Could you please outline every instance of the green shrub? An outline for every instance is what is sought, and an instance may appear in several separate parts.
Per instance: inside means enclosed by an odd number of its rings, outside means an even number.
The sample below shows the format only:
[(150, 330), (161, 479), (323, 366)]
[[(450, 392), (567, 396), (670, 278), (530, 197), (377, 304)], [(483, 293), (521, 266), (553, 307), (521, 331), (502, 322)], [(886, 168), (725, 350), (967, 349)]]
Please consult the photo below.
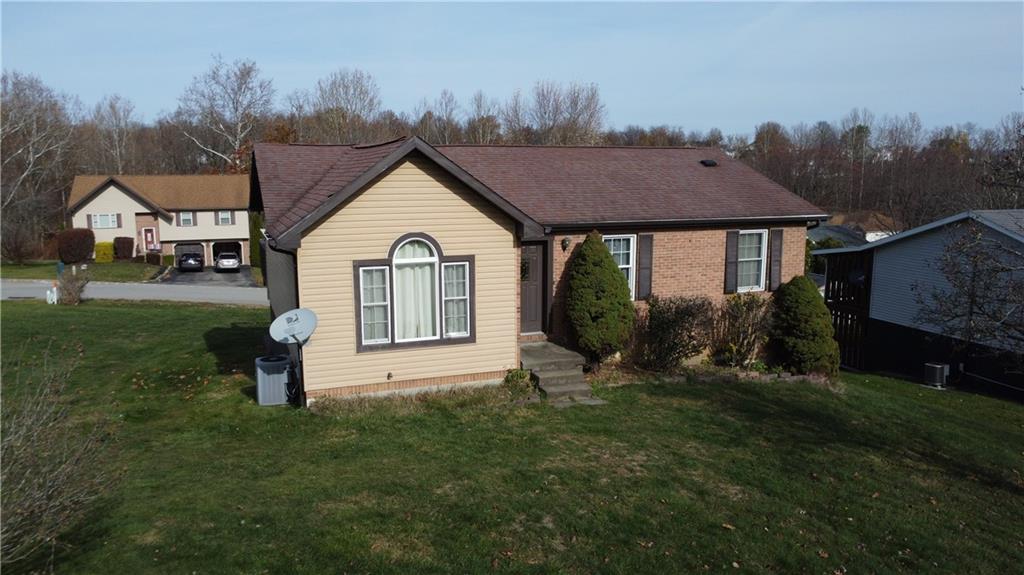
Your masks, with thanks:
[(815, 242), (807, 239), (807, 249), (805, 263), (805, 269), (807, 273), (813, 273), (822, 274), (826, 273), (827, 260), (825, 256), (813, 256), (809, 251), (819, 249), (832, 249), (845, 247), (845, 245), (841, 240), (831, 237), (826, 237), (819, 242)]
[(779, 287), (774, 296), (774, 308), (771, 333), (770, 351), (775, 361), (792, 371), (803, 374), (816, 373), (832, 376), (838, 373), (839, 353), (829, 312), (813, 281), (805, 276), (798, 276)]
[(250, 255), (249, 256), (250, 266), (258, 268), (262, 267), (262, 260), (260, 250), (261, 250), (260, 241), (263, 237), (261, 230), (264, 225), (264, 218), (262, 212), (250, 212), (249, 219), (249, 231), (250, 235), (249, 244)]
[(114, 242), (99, 242), (95, 244), (95, 256), (94, 261), (101, 264), (112, 263), (114, 259)]
[(175, 256), (171, 254), (162, 255), (161, 264), (165, 267), (170, 267), (175, 265)]
[(648, 301), (648, 307), (646, 313), (642, 315), (638, 323), (635, 361), (640, 367), (656, 371), (670, 372), (679, 368), (682, 362), (701, 353), (709, 344), (714, 318), (714, 307), (709, 299), (702, 297), (681, 297), (665, 298), (651, 297)]
[(567, 311), (579, 348), (590, 355), (590, 361), (597, 361), (606, 356), (622, 351), (632, 334), (636, 318), (636, 313), (625, 276), (615, 263), (600, 234), (595, 231), (590, 233), (578, 248), (569, 263), (568, 278)]
[(57, 237), (59, 258), (66, 264), (78, 264), (86, 261), (93, 253), (95, 245), (95, 235), (91, 229), (73, 228), (59, 233)]
[(516, 399), (527, 397), (534, 391), (534, 386), (531, 372), (526, 369), (519, 368), (508, 370), (503, 380), (502, 385), (511, 398)]
[(716, 312), (712, 342), (712, 358), (716, 363), (733, 367), (747, 367), (756, 359), (767, 339), (771, 321), (771, 301), (760, 294), (746, 293), (733, 295), (726, 299)]
[(158, 266), (162, 264), (163, 258), (162, 254), (154, 252), (147, 252), (145, 255), (145, 262), (146, 264)]

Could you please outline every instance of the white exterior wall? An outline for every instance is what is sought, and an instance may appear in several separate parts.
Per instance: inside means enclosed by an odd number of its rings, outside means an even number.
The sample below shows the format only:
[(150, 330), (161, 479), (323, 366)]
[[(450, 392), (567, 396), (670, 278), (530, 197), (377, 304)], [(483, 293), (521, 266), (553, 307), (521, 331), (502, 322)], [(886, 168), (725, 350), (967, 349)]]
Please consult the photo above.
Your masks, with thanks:
[(121, 215), (121, 228), (93, 229), (96, 242), (113, 242), (115, 237), (136, 237), (135, 220), (135, 213), (151, 213), (150, 209), (123, 192), (115, 186), (110, 186), (81, 207), (72, 216), (72, 225), (76, 228), (88, 228), (87, 216), (91, 214), (112, 214), (117, 213)]
[[(216, 225), (216, 211), (194, 211), (196, 218), (196, 226), (178, 227), (174, 219), (169, 222), (160, 220), (160, 241), (165, 242), (178, 242), (196, 240), (241, 240), (249, 238), (248, 216), (246, 210), (233, 210), (235, 214), (235, 225)], [(172, 211), (173, 216), (177, 217), (176, 212)]]

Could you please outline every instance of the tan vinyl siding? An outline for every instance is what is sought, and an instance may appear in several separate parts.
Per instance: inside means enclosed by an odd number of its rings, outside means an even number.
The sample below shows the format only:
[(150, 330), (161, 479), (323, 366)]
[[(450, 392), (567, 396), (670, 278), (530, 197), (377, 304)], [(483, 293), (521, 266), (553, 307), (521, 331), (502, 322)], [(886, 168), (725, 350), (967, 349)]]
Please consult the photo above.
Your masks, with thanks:
[[(305, 235), (297, 256), (300, 305), (311, 309), (319, 316), (318, 330), (304, 351), (305, 387), (309, 391), (361, 385), (387, 384), (389, 372), (393, 382), (493, 372), (514, 367), (518, 351), (516, 307), (517, 261), (513, 221), (428, 160), (417, 159), (404, 162)], [(392, 244), (402, 235), (412, 232), (427, 233), (437, 241), (446, 256), (475, 255), (475, 287), (476, 343), (421, 347), (356, 353), (355, 295), (353, 289), (353, 260), (385, 259)]]

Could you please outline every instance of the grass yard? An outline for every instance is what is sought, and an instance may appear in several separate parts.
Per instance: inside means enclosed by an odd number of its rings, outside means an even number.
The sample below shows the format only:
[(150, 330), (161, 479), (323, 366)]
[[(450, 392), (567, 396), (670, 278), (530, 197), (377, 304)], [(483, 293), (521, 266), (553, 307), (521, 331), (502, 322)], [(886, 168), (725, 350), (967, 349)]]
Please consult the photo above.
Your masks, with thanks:
[[(108, 264), (89, 264), (87, 269), (92, 281), (119, 282), (135, 282), (144, 281), (154, 278), (162, 267), (143, 263), (116, 261)], [(38, 279), (55, 280), (57, 261), (39, 261), (25, 264), (0, 263), (0, 276), (4, 279)]]
[(251, 364), (268, 317), (265, 309), (95, 301), (71, 308), (22, 301), (2, 303), (4, 405), (18, 396), (13, 375), (23, 345), (30, 365), (46, 347), (82, 356), (68, 400), (83, 419), (103, 414), (117, 422), (116, 464), (125, 474), (82, 525), (75, 526), (56, 555), (57, 572), (82, 573), (600, 572), (621, 573), (738, 572), (813, 573), (1017, 573), (1024, 559), (1024, 408), (1020, 404), (952, 391), (938, 392), (886, 378), (846, 374), (841, 394), (803, 383), (649, 383), (597, 390), (609, 405), (558, 411), (544, 404), (512, 407), (493, 389), (426, 400), (358, 400), (329, 417), (291, 408), (259, 408), (251, 397)]

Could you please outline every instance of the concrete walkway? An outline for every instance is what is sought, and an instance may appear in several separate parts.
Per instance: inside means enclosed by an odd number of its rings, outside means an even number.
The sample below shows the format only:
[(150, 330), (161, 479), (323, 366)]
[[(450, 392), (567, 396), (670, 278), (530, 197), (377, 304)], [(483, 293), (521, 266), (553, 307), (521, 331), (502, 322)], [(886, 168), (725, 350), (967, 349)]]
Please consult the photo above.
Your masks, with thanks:
[[(140, 283), (90, 282), (86, 288), (84, 298), (89, 299), (147, 300), (268, 306), (266, 289), (258, 287), (237, 287)], [(0, 299), (6, 300), (17, 299), (45, 299), (46, 291), (53, 283), (46, 280), (14, 280), (2, 279), (0, 283)]]

